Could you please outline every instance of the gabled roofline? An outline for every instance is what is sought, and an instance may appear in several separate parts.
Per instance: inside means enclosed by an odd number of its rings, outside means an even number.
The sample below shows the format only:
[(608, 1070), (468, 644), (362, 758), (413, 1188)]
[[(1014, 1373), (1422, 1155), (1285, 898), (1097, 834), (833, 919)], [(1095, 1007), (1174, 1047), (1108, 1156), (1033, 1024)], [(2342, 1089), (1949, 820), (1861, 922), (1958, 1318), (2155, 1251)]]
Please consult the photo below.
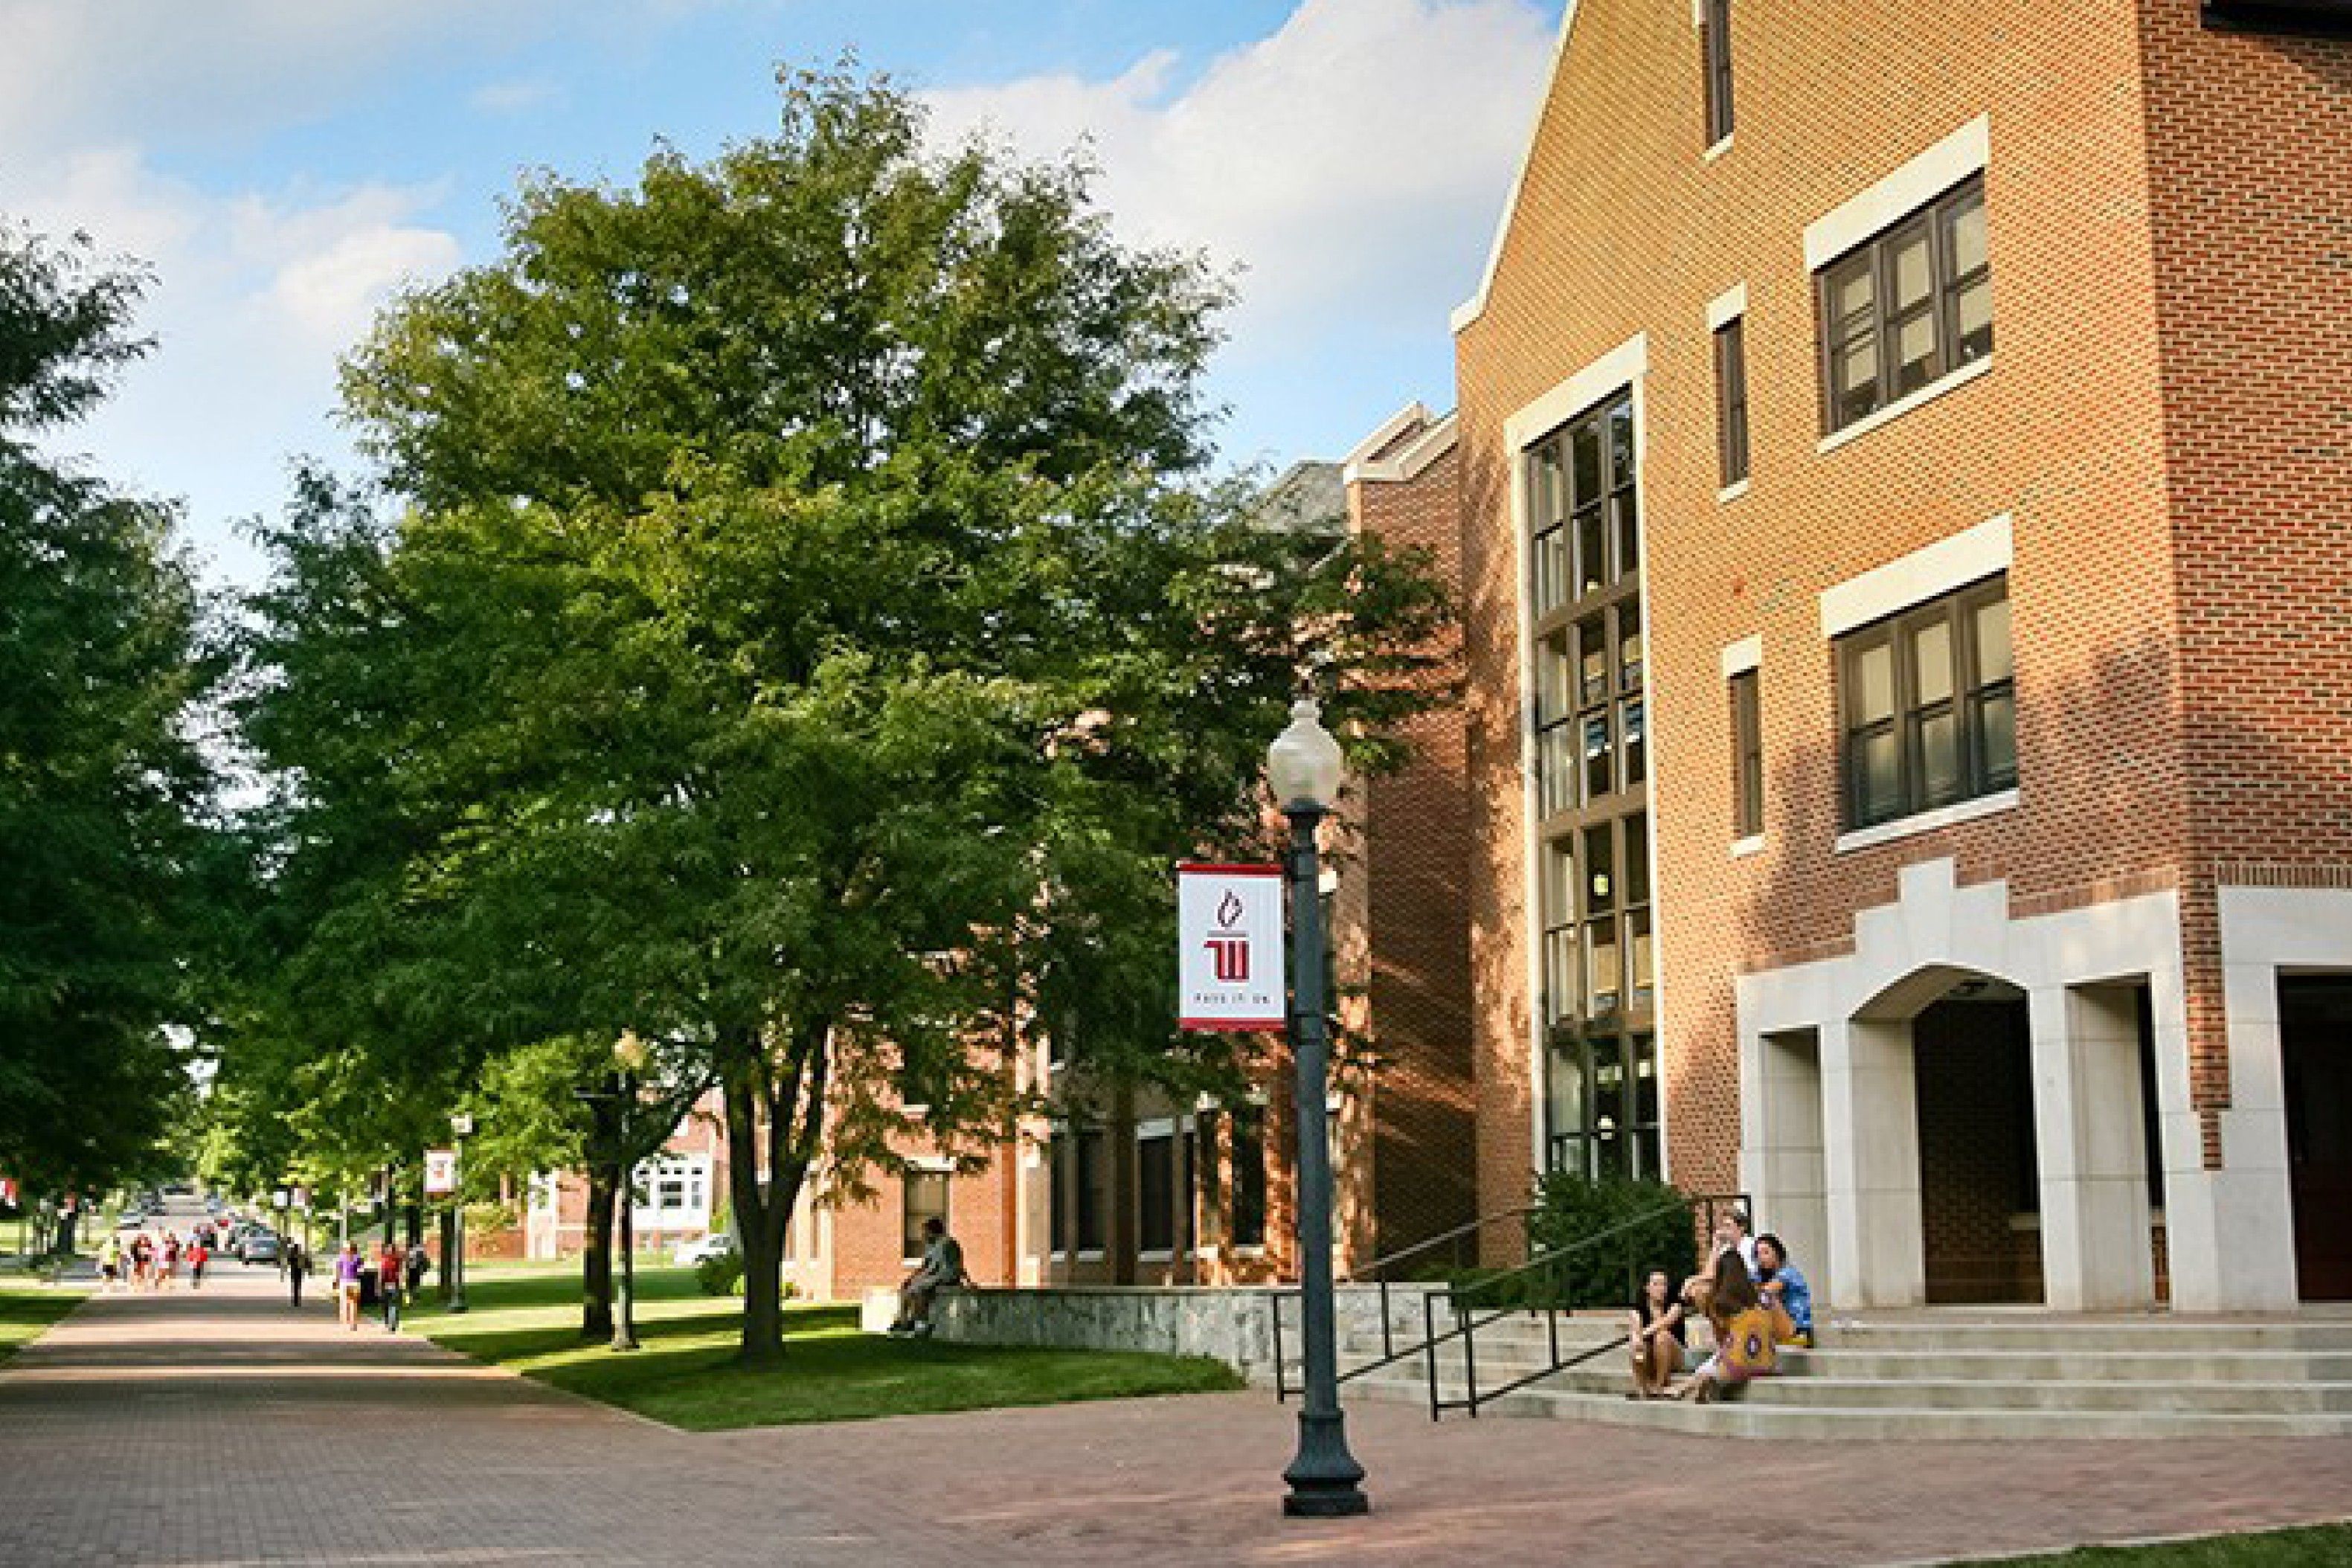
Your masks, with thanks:
[(1343, 472), (1350, 475), (1360, 465), (1370, 460), (1408, 431), (1427, 424), (1431, 417), (1424, 405), (1416, 399), (1391, 414), (1348, 452), (1340, 460)]
[(1553, 57), (1523, 145), (1521, 157), (1500, 216), (1482, 277), (1474, 296), (1453, 311), (1449, 320), (1452, 333), (1458, 335), (1477, 321), (1484, 312), (1532, 160), (1536, 142), (1561, 70), (1580, 0), (1568, 0), (1553, 48)]
[[(1414, 479), (1455, 446), (1458, 437), (1458, 420), (1455, 413), (1450, 412), (1441, 418), (1428, 424), (1408, 443), (1385, 458), (1351, 458), (1342, 471), (1343, 483), (1349, 486), (1372, 482), (1404, 482)], [(1416, 403), (1412, 409), (1426, 419), (1425, 411)], [(1387, 444), (1385, 440), (1370, 449), (1377, 451)]]

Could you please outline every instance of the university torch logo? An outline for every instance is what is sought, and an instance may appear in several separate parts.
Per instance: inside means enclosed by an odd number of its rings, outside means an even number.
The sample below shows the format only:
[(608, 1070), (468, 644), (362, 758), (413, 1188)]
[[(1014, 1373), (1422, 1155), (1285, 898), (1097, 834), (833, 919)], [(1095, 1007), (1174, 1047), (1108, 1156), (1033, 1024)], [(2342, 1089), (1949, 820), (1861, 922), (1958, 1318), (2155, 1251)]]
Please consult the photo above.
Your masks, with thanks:
[(1203, 942), (1211, 956), (1213, 977), (1222, 984), (1243, 984), (1250, 978), (1250, 941), (1239, 929), (1244, 908), (1235, 893), (1228, 889), (1215, 911), (1216, 931)]

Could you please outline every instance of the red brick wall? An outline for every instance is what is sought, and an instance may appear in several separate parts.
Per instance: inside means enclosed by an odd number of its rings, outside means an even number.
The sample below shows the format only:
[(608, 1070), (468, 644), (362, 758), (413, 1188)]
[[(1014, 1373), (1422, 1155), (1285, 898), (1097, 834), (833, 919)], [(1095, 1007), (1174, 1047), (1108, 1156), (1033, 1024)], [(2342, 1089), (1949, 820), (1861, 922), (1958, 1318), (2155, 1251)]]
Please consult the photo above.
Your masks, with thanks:
[[(1468, 936), (1464, 914), (1469, 837), (1463, 713), (1450, 701), (1402, 726), (1412, 756), (1402, 771), (1366, 783), (1359, 899), (1342, 908), (1360, 921), (1368, 989), (1366, 1016), (1378, 1065), (1370, 1083), (1370, 1234), (1358, 1244), (1369, 1255), (1387, 1255), (1469, 1221), (1475, 1213), (1475, 1122), (1473, 1101)], [(1351, 526), (1397, 545), (1428, 550), (1435, 571), (1450, 584), (1460, 581), (1461, 501), (1459, 450), (1449, 450), (1407, 479), (1361, 482), (1349, 486)], [(1460, 668), (1459, 638), (1449, 635), (1442, 652), (1453, 671)]]
[[(2128, 0), (2068, 5), (1808, 0), (1734, 8), (1738, 131), (1727, 154), (1703, 161), (1698, 41), (1685, 5), (1585, 0), (1542, 122), (1491, 298), (1458, 340), (1464, 437), (1472, 775), (1479, 819), (1470, 897), (1479, 1000), (1482, 1207), (1519, 1189), (1530, 1166), (1515, 563), (1503, 420), (1578, 370), (1643, 331), (1651, 366), (1643, 392), (1653, 744), (1669, 1156), (1675, 1179), (1705, 1189), (1735, 1185), (1739, 1122), (1731, 984), (1738, 969), (1837, 950), (1857, 909), (1892, 900), (1900, 865), (1951, 855), (1965, 883), (2006, 877), (2015, 896), (2053, 907), (2105, 897), (2119, 879), (2175, 880), (2188, 837), (2155, 310), (2137, 13)], [(1822, 589), (2003, 512), (2012, 516), (2022, 806), (1974, 824), (1841, 857), (1832, 851), (1839, 825), (1831, 659), (1817, 616)], [(1800, 240), (1804, 226), (1982, 112), (1990, 118), (1989, 202), (1996, 342), (1991, 373), (1829, 452), (1822, 452), (1811, 283)], [(1761, 637), (1767, 847), (1759, 856), (1731, 859), (1730, 733), (1719, 650), (1748, 635)], [(1746, 496), (1719, 504), (1706, 301), (1745, 283), (1754, 478)]]
[(2163, 466), (2172, 499), (2173, 543), (2184, 563), (2179, 624), (2188, 752), (2194, 773), (2195, 845), (2188, 882), (2190, 1043), (2198, 1101), (2206, 1108), (2209, 1159), (2219, 1150), (2216, 1108), (2229, 1103), (2214, 887), (2234, 881), (2310, 881), (2279, 873), (2285, 868), (2352, 868), (2352, 41), (2204, 31), (2194, 0), (2142, 0), (2140, 15), (2166, 421)]

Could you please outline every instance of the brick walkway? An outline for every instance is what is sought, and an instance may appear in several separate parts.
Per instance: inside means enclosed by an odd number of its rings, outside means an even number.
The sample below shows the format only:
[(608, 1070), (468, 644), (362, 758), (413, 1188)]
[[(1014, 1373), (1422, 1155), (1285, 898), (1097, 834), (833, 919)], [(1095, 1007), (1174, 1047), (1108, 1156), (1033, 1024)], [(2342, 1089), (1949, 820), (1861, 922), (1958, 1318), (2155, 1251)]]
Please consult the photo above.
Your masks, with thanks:
[(679, 1435), (459, 1361), (414, 1339), (338, 1332), (324, 1310), (290, 1312), (268, 1271), (231, 1269), (201, 1295), (97, 1300), (0, 1373), (0, 1563), (584, 1563), (965, 1564), (1335, 1563), (1626, 1564), (1765, 1557), (1778, 1563), (1879, 1563), (2337, 1518), (2352, 1512), (2352, 1440), (2140, 1444), (1763, 1446), (1568, 1425), (1491, 1419), (1434, 1426), (1407, 1406), (1364, 1406), (1349, 1416), (1378, 1510), (1368, 1521), (1306, 1525), (1277, 1518), (1278, 1473), (1291, 1446), (1292, 1418), (1257, 1393), (702, 1436)]

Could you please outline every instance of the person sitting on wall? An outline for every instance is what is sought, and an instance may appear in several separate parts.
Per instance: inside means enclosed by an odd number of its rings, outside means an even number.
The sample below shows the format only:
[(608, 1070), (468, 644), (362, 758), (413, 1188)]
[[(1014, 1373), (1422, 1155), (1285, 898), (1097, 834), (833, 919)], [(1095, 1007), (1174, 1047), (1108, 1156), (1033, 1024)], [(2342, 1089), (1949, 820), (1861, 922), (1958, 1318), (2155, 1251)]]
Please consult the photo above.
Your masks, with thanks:
[(1706, 1310), (1716, 1349), (1675, 1397), (1691, 1397), (1702, 1404), (1711, 1402), (1723, 1388), (1735, 1386), (1778, 1371), (1772, 1311), (1762, 1304), (1748, 1269), (1735, 1248), (1719, 1256)]
[(1670, 1276), (1664, 1268), (1653, 1268), (1645, 1272), (1643, 1289), (1629, 1317), (1628, 1338), (1633, 1387), (1629, 1398), (1649, 1399), (1667, 1394), (1672, 1380), (1684, 1367), (1685, 1308), (1670, 1295)]
[(922, 1262), (901, 1287), (899, 1315), (887, 1331), (898, 1335), (927, 1335), (933, 1330), (930, 1316), (933, 1300), (940, 1290), (969, 1284), (960, 1244), (948, 1233), (943, 1220), (936, 1215), (927, 1218), (921, 1226), (926, 1244)]
[(1801, 1272), (1790, 1261), (1785, 1246), (1776, 1235), (1767, 1233), (1757, 1237), (1755, 1245), (1758, 1262), (1756, 1283), (1760, 1301), (1775, 1313), (1775, 1337), (1780, 1343), (1801, 1343), (1809, 1347), (1814, 1342), (1810, 1286)]

